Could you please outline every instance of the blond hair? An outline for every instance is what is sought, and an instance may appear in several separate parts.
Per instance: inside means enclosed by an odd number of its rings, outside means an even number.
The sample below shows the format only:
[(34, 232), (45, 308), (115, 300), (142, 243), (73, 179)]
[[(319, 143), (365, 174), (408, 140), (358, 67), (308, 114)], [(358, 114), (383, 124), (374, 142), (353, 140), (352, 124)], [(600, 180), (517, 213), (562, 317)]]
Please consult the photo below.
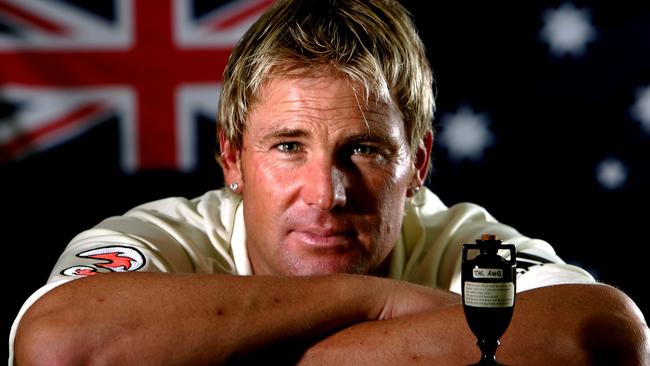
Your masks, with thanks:
[(222, 90), (217, 114), (218, 129), (235, 148), (241, 148), (242, 139), (249, 110), (255, 102), (261, 87), (270, 77), (289, 73), (298, 70), (309, 70), (325, 66), (330, 66), (348, 78), (366, 97), (373, 96), (383, 102), (394, 103), (401, 112), (412, 153), (417, 148), (417, 144), (431, 127), (435, 106), (432, 74), (423, 44), (407, 10), (394, 0), (276, 0), (266, 12), (256, 21), (239, 42), (231, 54), (224, 72)]

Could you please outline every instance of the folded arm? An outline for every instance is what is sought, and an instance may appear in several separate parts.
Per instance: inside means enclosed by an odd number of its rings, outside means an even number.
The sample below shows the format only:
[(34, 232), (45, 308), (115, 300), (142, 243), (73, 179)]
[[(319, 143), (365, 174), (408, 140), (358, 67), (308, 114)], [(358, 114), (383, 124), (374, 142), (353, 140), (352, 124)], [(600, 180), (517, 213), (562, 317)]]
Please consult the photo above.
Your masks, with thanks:
[[(51, 291), (33, 305), (21, 321), (15, 344), (17, 364), (84, 364), (91, 363), (148, 364), (222, 364), (230, 361), (245, 362), (261, 357), (286, 356), (285, 349), (297, 353), (300, 365), (372, 364), (468, 364), (478, 360), (479, 352), (474, 338), (466, 324), (459, 297), (451, 293), (397, 281), (358, 275), (338, 275), (314, 277), (211, 276), (146, 273), (99, 274), (70, 282)], [(606, 285), (561, 285), (526, 291), (518, 295), (512, 322), (497, 353), (499, 359), (508, 364), (592, 364), (605, 360), (607, 364), (643, 365), (650, 362), (647, 325), (635, 304), (620, 291)]]
[(447, 292), (380, 278), (355, 275), (339, 275), (308, 277), (290, 277), (164, 274), (158, 273), (114, 273), (97, 275), (69, 282), (54, 289), (37, 301), (25, 314), (18, 329), (15, 346), (17, 364), (101, 364), (106, 363), (129, 364), (221, 364), (282, 342), (306, 342), (358, 322), (376, 319), (385, 319), (442, 308), (458, 302), (458, 297)]
[[(591, 365), (596, 364), (619, 365), (647, 365), (650, 361), (649, 339), (648, 328), (639, 310), (626, 295), (611, 286), (595, 285), (561, 285), (530, 290), (519, 294), (512, 321), (497, 352), (497, 359), (505, 364), (518, 365)], [(466, 324), (462, 307), (458, 305), (430, 312), (409, 315), (389, 320), (365, 322), (351, 326), (324, 339), (310, 348), (301, 360), (301, 365), (333, 365), (340, 364), (369, 365), (392, 365), (471, 364), (477, 362), (480, 356), (475, 337)]]

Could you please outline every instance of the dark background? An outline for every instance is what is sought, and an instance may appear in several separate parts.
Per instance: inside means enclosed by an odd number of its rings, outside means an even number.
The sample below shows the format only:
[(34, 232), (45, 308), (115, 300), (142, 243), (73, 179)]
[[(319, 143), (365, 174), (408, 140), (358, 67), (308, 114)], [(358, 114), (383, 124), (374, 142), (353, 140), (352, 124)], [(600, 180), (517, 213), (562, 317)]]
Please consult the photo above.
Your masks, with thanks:
[[(426, 44), (437, 81), (438, 94), (435, 127), (438, 134), (443, 133), (445, 116), (450, 116), (464, 106), (487, 117), (495, 140), (479, 160), (453, 161), (442, 144), (434, 145), (434, 170), (428, 184), (448, 205), (467, 200), (484, 206), (500, 221), (515, 227), (527, 236), (543, 238), (553, 245), (561, 257), (590, 271), (597, 279), (621, 288), (635, 300), (646, 315), (650, 309), (643, 280), (650, 251), (647, 237), (650, 172), (650, 134), (629, 114), (639, 88), (650, 87), (650, 6), (640, 2), (573, 2), (576, 8), (588, 11), (596, 34), (582, 55), (555, 56), (540, 35), (544, 11), (564, 3), (556, 1), (516, 2), (451, 1), (453, 2), (403, 1), (411, 9)], [(215, 130), (213, 117), (197, 115), (200, 122), (200, 166), (192, 172), (148, 171), (125, 174), (119, 169), (118, 115), (113, 115), (78, 138), (36, 154), (0, 165), (1, 243), (9, 263), (3, 267), (8, 301), (5, 328), (7, 332), (20, 306), (31, 293), (44, 284), (55, 261), (71, 237), (108, 216), (120, 214), (140, 203), (168, 196), (193, 197), (221, 185), (221, 175), (213, 159)], [(595, 172), (599, 163), (610, 156), (620, 160), (627, 167), (628, 177), (622, 186), (609, 190), (598, 183)]]

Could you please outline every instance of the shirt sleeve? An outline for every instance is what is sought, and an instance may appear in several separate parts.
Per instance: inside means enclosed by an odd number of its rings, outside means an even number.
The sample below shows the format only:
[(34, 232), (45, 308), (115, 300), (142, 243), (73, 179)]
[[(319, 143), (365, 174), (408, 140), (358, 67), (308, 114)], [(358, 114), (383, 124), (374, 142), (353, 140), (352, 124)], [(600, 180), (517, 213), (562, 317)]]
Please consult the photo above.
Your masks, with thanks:
[(72, 239), (55, 265), (48, 281), (55, 281), (67, 277), (87, 276), (103, 272), (128, 272), (137, 271), (211, 274), (215, 273), (236, 274), (236, 270), (230, 242), (235, 214), (235, 209), (229, 205), (219, 205), (222, 203), (214, 193), (210, 192), (202, 197), (192, 200), (176, 197), (155, 201), (136, 207), (122, 216), (110, 217), (91, 229), (81, 233)]
[(235, 217), (239, 207), (239, 202), (225, 199), (223, 192), (211, 191), (201, 197), (191, 200), (177, 197), (151, 202), (137, 207), (120, 216), (107, 218), (94, 227), (79, 234), (70, 241), (57, 261), (46, 284), (31, 295), (22, 306), (12, 326), (9, 341), (9, 365), (13, 364), (13, 344), (18, 325), (24, 313), (41, 297), (56, 287), (78, 278), (95, 275), (99, 273), (144, 271), (155, 272), (198, 273), (221, 273), (236, 274), (237, 271), (230, 244)]

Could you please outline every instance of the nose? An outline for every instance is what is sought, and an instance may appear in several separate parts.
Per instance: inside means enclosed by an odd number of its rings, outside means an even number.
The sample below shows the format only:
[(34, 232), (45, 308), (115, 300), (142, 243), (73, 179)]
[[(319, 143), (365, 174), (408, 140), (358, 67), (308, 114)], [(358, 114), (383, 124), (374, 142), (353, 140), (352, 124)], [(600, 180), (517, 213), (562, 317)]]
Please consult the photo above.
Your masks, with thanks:
[(318, 161), (311, 164), (308, 170), (303, 187), (303, 200), (311, 207), (326, 211), (331, 210), (337, 206), (342, 207), (346, 204), (346, 188), (348, 180), (344, 172), (331, 161)]

